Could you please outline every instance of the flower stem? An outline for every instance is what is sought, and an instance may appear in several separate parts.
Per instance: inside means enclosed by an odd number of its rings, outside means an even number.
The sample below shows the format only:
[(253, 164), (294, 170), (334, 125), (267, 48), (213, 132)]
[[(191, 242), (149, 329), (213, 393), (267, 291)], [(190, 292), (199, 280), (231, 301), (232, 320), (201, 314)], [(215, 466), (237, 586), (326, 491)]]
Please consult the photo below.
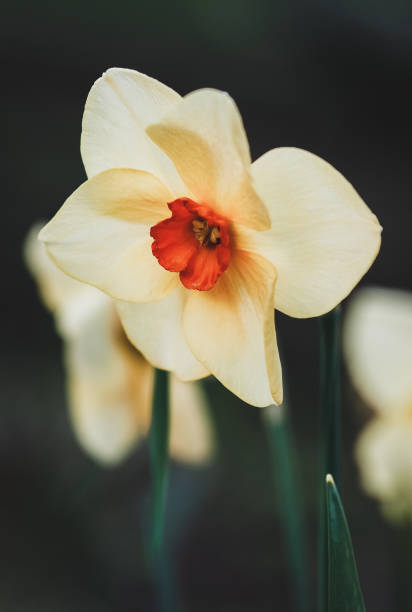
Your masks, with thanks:
[(320, 454), (319, 461), (320, 469), (319, 480), (320, 494), (318, 544), (318, 612), (326, 612), (328, 599), (328, 563), (325, 482), (326, 475), (331, 474), (340, 489), (340, 422), (341, 400), (340, 377), (340, 339), (341, 309), (338, 305), (335, 309), (320, 318), (320, 402), (320, 437), (319, 444)]
[(264, 422), (272, 461), (278, 511), (284, 535), (292, 584), (292, 594), (294, 602), (294, 609), (298, 612), (307, 612), (311, 609), (310, 600), (309, 576), (306, 543), (300, 489), (296, 467), (295, 447), (286, 412), (287, 408), (285, 403), (281, 406), (272, 405), (264, 409)]
[(152, 484), (152, 535), (151, 546), (152, 554), (155, 558), (161, 553), (163, 542), (163, 536), (166, 498), (168, 478), (168, 450), (169, 428), (169, 387), (168, 372), (155, 369), (155, 375), (152, 408), (152, 418), (149, 438)]
[(150, 554), (155, 591), (158, 608), (160, 612), (174, 612), (178, 609), (177, 600), (177, 595), (164, 535), (165, 512), (168, 481), (168, 452), (170, 419), (169, 408), (169, 373), (163, 370), (156, 369), (155, 374), (152, 407), (152, 417), (149, 438), (149, 442), (152, 482), (152, 527), (150, 547)]

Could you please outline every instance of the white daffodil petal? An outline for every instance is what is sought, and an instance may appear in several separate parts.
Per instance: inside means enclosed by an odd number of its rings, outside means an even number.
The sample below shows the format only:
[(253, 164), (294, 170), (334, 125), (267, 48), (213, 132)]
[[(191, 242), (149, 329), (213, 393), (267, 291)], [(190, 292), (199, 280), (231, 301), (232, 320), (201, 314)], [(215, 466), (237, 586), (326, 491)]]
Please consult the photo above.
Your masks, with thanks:
[(45, 246), (38, 238), (39, 233), (45, 224), (43, 223), (36, 223), (29, 231), (24, 243), (24, 256), (27, 267), (37, 282), (39, 291), (43, 301), (47, 308), (52, 311), (56, 311), (67, 302), (71, 300), (78, 292), (87, 286), (73, 279), (61, 271), (51, 259), (48, 255)]
[(72, 424), (80, 444), (95, 460), (107, 464), (117, 463), (131, 451), (141, 436), (146, 433), (150, 421), (153, 369), (126, 339), (111, 299), (105, 294), (94, 287), (75, 280), (61, 271), (46, 253), (45, 245), (38, 240), (37, 236), (42, 224), (36, 224), (29, 233), (24, 244), (25, 260), (37, 283), (45, 305), (53, 312), (58, 330), (65, 341), (65, 362), (68, 382), (69, 406)]
[(195, 356), (228, 388), (239, 397), (250, 404), (261, 407), (282, 402), (282, 385), (281, 368), (276, 341), (274, 321), (274, 290), (276, 279), (276, 271), (272, 265), (262, 257), (244, 252), (237, 252), (232, 259), (230, 266), (210, 291), (200, 292), (191, 292), (186, 303), (183, 316), (183, 325), (186, 339)]
[(110, 464), (118, 463), (130, 452), (142, 435), (146, 433), (150, 417), (153, 370), (148, 363), (121, 339), (121, 329), (111, 302), (110, 308), (102, 309), (100, 313), (95, 312), (79, 335), (73, 338), (66, 344), (65, 357), (68, 378), (69, 404), (72, 424), (79, 442), (87, 452), (100, 462)]
[(41, 232), (39, 238), (46, 243), (49, 254), (62, 270), (77, 279), (95, 286), (115, 298), (140, 302), (160, 299), (172, 291), (178, 282), (178, 276), (162, 268), (152, 254), (151, 247), (150, 226), (170, 215), (166, 204), (170, 195), (162, 183), (151, 174), (129, 169), (114, 169), (103, 172), (84, 183), (71, 195), (60, 210)]
[(173, 161), (182, 179), (199, 202), (206, 203), (216, 211), (231, 219), (257, 229), (266, 229), (270, 227), (270, 220), (266, 208), (253, 189), (250, 176), (250, 155), (247, 139), (239, 113), (235, 104), (228, 94), (214, 90), (204, 89), (189, 94), (170, 109), (160, 121), (148, 127), (147, 132), (154, 142), (158, 144)]
[(129, 302), (117, 302), (117, 309), (126, 333), (130, 340), (154, 367), (171, 371), (175, 373), (182, 380), (193, 380), (205, 377), (211, 373), (194, 357), (184, 338), (182, 327), (182, 315), (185, 296), (185, 289), (178, 287), (175, 291), (161, 301), (145, 304), (137, 304)]
[(289, 315), (300, 318), (318, 316), (330, 310), (346, 297), (371, 265), (379, 250), (381, 229), (377, 220), (348, 181), (328, 163), (309, 152), (292, 148), (280, 148), (269, 151), (251, 165), (255, 188), (270, 212), (272, 227), (268, 232), (247, 236), (239, 246), (258, 252), (270, 260), (277, 269), (276, 308)]
[(133, 70), (113, 68), (107, 71), (94, 84), (87, 98), (82, 125), (81, 150), (83, 161), (89, 178), (105, 170), (112, 168), (132, 168), (147, 171), (159, 177), (168, 187), (175, 197), (186, 195), (182, 182), (171, 161), (147, 136), (145, 129), (149, 124), (159, 121), (162, 115), (176, 104), (181, 98), (176, 92), (154, 79)]
[(206, 397), (199, 383), (193, 382), (183, 382), (171, 375), (170, 382), (170, 437), (169, 442), (170, 454), (175, 460), (194, 464), (204, 464), (212, 458), (214, 450), (214, 442), (211, 422), (209, 417)]
[(356, 388), (367, 403), (381, 413), (394, 414), (412, 410), (412, 294), (402, 291), (377, 288), (360, 289), (350, 302), (345, 318), (343, 343), (347, 367)]
[(362, 484), (367, 493), (378, 499), (382, 504), (384, 513), (394, 521), (412, 518), (412, 482), (411, 478), (412, 470), (412, 420), (398, 419), (390, 419), (378, 417), (370, 422), (361, 434), (356, 444), (356, 455), (361, 475)]
[(30, 230), (24, 244), (24, 253), (26, 264), (36, 281), (40, 294), (45, 305), (54, 315), (58, 332), (66, 339), (82, 334), (89, 321), (98, 313), (107, 308), (113, 309), (111, 301), (105, 294), (94, 287), (78, 281), (64, 273), (52, 260), (47, 253), (45, 245), (38, 239), (38, 235), (44, 224), (38, 223)]
[[(112, 314), (113, 310), (113, 304), (111, 299), (104, 293), (94, 287), (74, 280), (68, 277), (74, 283), (80, 286), (75, 295), (69, 300), (62, 304), (60, 308), (55, 311), (55, 318), (57, 330), (62, 337), (67, 340), (76, 338), (83, 334), (92, 320), (101, 310), (108, 309)], [(59, 271), (62, 275), (65, 273)]]

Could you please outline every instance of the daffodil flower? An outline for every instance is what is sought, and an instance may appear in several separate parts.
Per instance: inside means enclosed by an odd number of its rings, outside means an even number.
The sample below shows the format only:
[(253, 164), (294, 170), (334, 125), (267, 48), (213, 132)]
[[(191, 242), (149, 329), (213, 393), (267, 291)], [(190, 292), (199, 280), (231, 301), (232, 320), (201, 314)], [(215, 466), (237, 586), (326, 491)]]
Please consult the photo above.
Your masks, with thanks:
[[(94, 459), (103, 464), (114, 464), (119, 462), (133, 450), (146, 434), (150, 425), (152, 393), (154, 378), (154, 369), (129, 342), (124, 333), (111, 299), (96, 288), (77, 281), (64, 274), (49, 258), (43, 244), (36, 239), (41, 226), (35, 226), (29, 233), (25, 243), (25, 257), (27, 265), (36, 280), (45, 305), (53, 312), (58, 330), (64, 341), (64, 350), (71, 421), (78, 441)], [(209, 461), (213, 453), (213, 435), (207, 413), (206, 401), (199, 383), (185, 383), (172, 376), (170, 384), (170, 455), (180, 461), (198, 464)]]
[(282, 378), (274, 325), (274, 308), (295, 317), (313, 317), (329, 311), (347, 295), (369, 268), (380, 247), (380, 225), (351, 185), (329, 164), (309, 152), (292, 148), (272, 149), (252, 164), (248, 143), (238, 109), (228, 94), (210, 89), (198, 90), (183, 97), (159, 82), (133, 70), (109, 69), (92, 87), (84, 111), (81, 152), (89, 179), (74, 192), (40, 235), (56, 264), (70, 276), (96, 286), (118, 301), (117, 309), (129, 339), (154, 366), (175, 372), (182, 380), (192, 380), (212, 374), (239, 397), (252, 405), (261, 406), (282, 402)]
[(404, 291), (379, 288), (367, 288), (359, 291), (350, 302), (344, 325), (344, 347), (348, 371), (355, 387), (374, 415), (361, 433), (356, 445), (356, 456), (360, 471), (363, 486), (367, 493), (380, 500), (384, 513), (393, 520), (412, 518), (412, 294)]

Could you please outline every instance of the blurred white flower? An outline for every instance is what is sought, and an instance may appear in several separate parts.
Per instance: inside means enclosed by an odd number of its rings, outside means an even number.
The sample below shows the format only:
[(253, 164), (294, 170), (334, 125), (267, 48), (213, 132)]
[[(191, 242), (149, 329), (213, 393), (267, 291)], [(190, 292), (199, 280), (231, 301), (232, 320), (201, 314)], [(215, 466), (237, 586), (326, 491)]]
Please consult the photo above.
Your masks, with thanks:
[[(57, 329), (63, 340), (71, 421), (77, 438), (82, 447), (96, 460), (105, 464), (114, 464), (122, 460), (147, 433), (150, 425), (154, 369), (131, 344), (126, 337), (111, 299), (99, 290), (69, 277), (58, 268), (47, 255), (45, 247), (37, 238), (42, 225), (38, 224), (31, 229), (25, 241), (24, 250), (26, 264), (36, 281), (43, 301), (49, 310), (53, 312)], [(211, 426), (207, 413), (206, 401), (199, 383), (193, 382), (182, 382), (172, 375), (170, 383), (170, 454), (177, 460), (193, 463), (203, 463), (211, 458), (213, 451), (213, 438)]]
[(374, 412), (374, 416), (362, 432), (356, 444), (356, 457), (360, 468), (362, 484), (366, 492), (380, 500), (385, 515), (393, 520), (412, 519), (412, 294), (404, 291), (378, 288), (367, 288), (359, 291), (351, 301), (346, 316), (344, 328), (344, 351), (348, 370), (354, 385), (361, 396)]

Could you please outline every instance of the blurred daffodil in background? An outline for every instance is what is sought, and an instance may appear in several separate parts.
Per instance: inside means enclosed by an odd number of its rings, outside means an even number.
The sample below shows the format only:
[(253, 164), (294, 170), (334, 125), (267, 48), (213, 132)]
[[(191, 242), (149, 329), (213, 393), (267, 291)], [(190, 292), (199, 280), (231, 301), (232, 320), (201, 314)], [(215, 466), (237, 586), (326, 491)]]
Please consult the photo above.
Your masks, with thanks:
[[(43, 244), (36, 239), (42, 224), (33, 227), (26, 238), (24, 251), (26, 264), (37, 282), (39, 291), (44, 303), (54, 316), (57, 329), (64, 342), (64, 353), (71, 420), (76, 437), (83, 448), (97, 461), (104, 464), (116, 464), (129, 454), (149, 431), (151, 415), (152, 390), (154, 378), (154, 369), (126, 338), (112, 301), (106, 294), (91, 286), (77, 281), (64, 274), (50, 259)], [(172, 375), (170, 387), (170, 455), (177, 460), (197, 464), (209, 461), (213, 454), (213, 435), (207, 409), (206, 399), (199, 383), (182, 382)]]
[(211, 374), (243, 400), (258, 407), (282, 402), (282, 378), (273, 317), (274, 308), (294, 317), (314, 317), (333, 309), (353, 288), (371, 265), (379, 250), (381, 229), (377, 220), (348, 181), (329, 164), (313, 154), (294, 148), (272, 149), (252, 164), (249, 146), (238, 109), (228, 94), (207, 88), (181, 96), (163, 84), (136, 71), (116, 68), (108, 70), (93, 86), (86, 101), (80, 150), (88, 177), (40, 234), (52, 258), (64, 272), (79, 280), (95, 286), (117, 300), (117, 309), (129, 339), (154, 366), (172, 371), (185, 380), (195, 380)]
[(412, 519), (412, 294), (405, 291), (379, 288), (366, 288), (359, 291), (350, 302), (344, 328), (344, 349), (348, 371), (355, 387), (364, 401), (370, 406), (374, 415), (361, 433), (356, 445), (356, 456), (360, 470), (362, 483), (367, 493), (380, 500), (385, 515), (394, 520)]

